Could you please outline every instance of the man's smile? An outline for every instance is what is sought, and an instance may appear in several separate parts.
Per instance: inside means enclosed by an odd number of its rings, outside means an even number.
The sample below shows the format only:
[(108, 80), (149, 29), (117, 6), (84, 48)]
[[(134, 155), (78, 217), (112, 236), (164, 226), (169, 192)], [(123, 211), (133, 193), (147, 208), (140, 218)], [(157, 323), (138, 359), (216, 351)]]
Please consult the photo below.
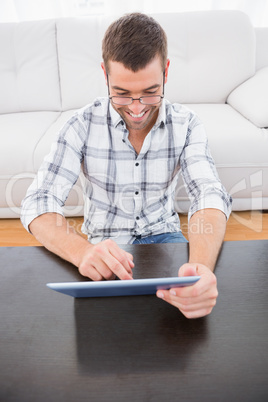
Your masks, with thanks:
[(128, 112), (130, 115), (131, 116), (134, 118), (138, 118), (143, 117), (146, 112), (141, 112), (140, 114), (136, 114), (129, 112)]
[(136, 114), (130, 111), (125, 111), (125, 113), (127, 113), (131, 118), (131, 120), (135, 121), (139, 121), (143, 120), (144, 116), (147, 115), (147, 111), (148, 113), (150, 109), (143, 111), (138, 114)]
[(134, 113), (121, 107), (116, 109), (117, 111), (121, 116), (125, 122), (128, 129), (142, 130), (143, 129), (147, 127), (148, 131), (149, 133), (149, 131), (155, 122), (156, 119), (158, 114), (158, 110), (159, 109), (154, 106), (147, 109), (137, 114)]

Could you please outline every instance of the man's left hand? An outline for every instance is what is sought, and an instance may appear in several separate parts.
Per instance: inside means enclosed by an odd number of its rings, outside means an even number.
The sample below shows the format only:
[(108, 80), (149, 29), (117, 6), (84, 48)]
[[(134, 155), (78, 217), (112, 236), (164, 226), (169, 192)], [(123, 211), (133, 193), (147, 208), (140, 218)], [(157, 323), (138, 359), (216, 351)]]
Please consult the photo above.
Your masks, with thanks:
[(218, 294), (216, 277), (210, 269), (204, 265), (195, 263), (188, 263), (181, 266), (179, 270), (179, 276), (183, 277), (188, 276), (193, 276), (197, 275), (202, 277), (194, 285), (180, 288), (173, 288), (169, 290), (158, 290), (156, 295), (176, 307), (188, 318), (197, 318), (205, 316), (211, 313), (212, 310), (215, 305)]

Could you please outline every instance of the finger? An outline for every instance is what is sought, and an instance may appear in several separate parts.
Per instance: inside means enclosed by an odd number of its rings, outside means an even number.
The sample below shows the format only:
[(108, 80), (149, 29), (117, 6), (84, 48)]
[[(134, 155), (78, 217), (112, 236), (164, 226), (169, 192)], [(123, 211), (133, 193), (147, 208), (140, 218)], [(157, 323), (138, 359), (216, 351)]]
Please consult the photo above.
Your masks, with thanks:
[(204, 298), (203, 295), (201, 295), (197, 297), (182, 297), (178, 296), (175, 289), (171, 289), (169, 290), (161, 290), (156, 292), (157, 297), (161, 298), (170, 303), (177, 303), (181, 305), (196, 305), (200, 303)]
[(196, 264), (185, 264), (181, 266), (179, 270), (179, 277), (192, 276), (196, 276), (198, 268)]
[(163, 299), (167, 302), (180, 310), (185, 317), (190, 318), (196, 318), (205, 316), (211, 313), (212, 310), (216, 303), (216, 299), (212, 300), (204, 300), (198, 303), (191, 304), (187, 305), (184, 304), (186, 303), (181, 303), (178, 298), (173, 299), (173, 298), (169, 296), (168, 292), (165, 293), (161, 291), (156, 295), (159, 297)]
[(209, 273), (202, 276), (201, 277), (195, 284), (190, 286), (173, 288), (169, 290), (170, 292), (179, 297), (184, 298), (196, 298), (201, 297), (208, 291), (215, 289), (217, 289), (217, 281), (216, 277), (213, 273)]
[(190, 318), (195, 318), (204, 316), (210, 314), (216, 303), (216, 300), (213, 304), (204, 302), (197, 305), (191, 306), (186, 306), (175, 303), (173, 305), (179, 309), (185, 317)]
[(105, 249), (101, 246), (96, 245), (96, 250), (100, 255), (102, 260), (113, 273), (117, 275), (119, 279), (133, 279), (132, 274), (132, 270), (129, 264), (129, 260), (124, 251), (118, 247), (116, 243), (111, 240), (105, 240)]
[(178, 305), (178, 306), (186, 311), (191, 311), (201, 309), (208, 307), (215, 307), (217, 297), (218, 295), (216, 290), (214, 294), (214, 292), (208, 292), (198, 298), (187, 298), (189, 299), (181, 298), (177, 297), (171, 294), (170, 293), (165, 296), (165, 300), (171, 303), (174, 303)]
[(127, 271), (128, 272), (132, 275), (132, 270), (134, 266), (132, 254), (126, 252), (119, 247), (116, 243), (111, 241), (112, 242), (107, 241), (108, 243), (109, 251), (111, 254)]
[[(180, 291), (186, 289), (176, 288), (171, 288), (171, 289), (167, 291), (166, 290), (164, 295), (165, 299), (175, 301), (183, 305), (196, 305), (203, 302), (204, 301), (208, 301), (208, 304), (212, 301), (217, 299), (218, 295), (218, 291), (216, 286), (207, 286), (209, 287), (204, 286), (206, 287), (202, 287), (199, 289), (196, 287), (194, 290), (193, 288), (191, 294), (190, 292), (187, 298), (184, 293)], [(195, 284), (194, 286), (191, 286), (194, 288)]]
[(101, 268), (99, 265), (98, 268), (96, 268), (91, 265), (86, 268), (83, 269), (83, 272), (80, 271), (81, 274), (93, 280), (94, 281), (101, 281), (105, 279), (106, 280), (113, 280), (117, 277), (116, 276), (112, 271), (107, 268)]
[(132, 274), (132, 270), (134, 267), (133, 256), (129, 253), (126, 252), (117, 246), (116, 248), (111, 248), (110, 252), (127, 270), (128, 272)]
[(162, 298), (166, 301), (180, 308), (180, 309), (184, 309), (188, 311), (192, 311), (196, 309), (204, 308), (209, 307), (214, 307), (216, 303), (216, 300), (218, 296), (218, 291), (216, 287), (214, 287), (209, 289), (205, 292), (196, 297), (189, 297), (187, 298), (178, 296), (177, 294), (178, 288), (172, 289), (168, 291), (160, 291), (157, 296)]
[(100, 274), (102, 279), (108, 280), (112, 280), (115, 279), (115, 275), (112, 271), (104, 262), (100, 260), (96, 266), (94, 267), (96, 271)]
[[(105, 263), (102, 258), (102, 253), (99, 252), (98, 247), (97, 250), (92, 248), (90, 253), (85, 256), (80, 266), (79, 267), (79, 271), (82, 275), (87, 277), (95, 281), (100, 281), (104, 279), (108, 280), (115, 279), (115, 275), (109, 268)], [(93, 254), (92, 252), (93, 249)]]
[(79, 268), (79, 271), (81, 274), (82, 275), (89, 278), (90, 279), (94, 281), (101, 281), (103, 278), (101, 274), (91, 265), (85, 265), (85, 264)]
[(112, 272), (120, 279), (124, 280), (128, 280), (133, 279), (132, 272), (132, 271), (129, 272), (118, 260), (111, 255), (111, 257), (106, 259), (105, 261), (109, 267)]
[(95, 257), (90, 260), (90, 262), (87, 261), (87, 262), (82, 265), (84, 266), (80, 268), (80, 273), (85, 276), (86, 276), (95, 281), (100, 281), (104, 279), (107, 280), (111, 280), (115, 279), (115, 275), (107, 266), (104, 262), (99, 259)]
[(130, 253), (126, 252), (127, 257), (129, 262), (130, 268), (133, 269), (135, 265), (133, 261), (133, 255)]
[[(95, 245), (91, 248), (90, 252), (83, 262), (80, 267), (80, 272), (84, 275), (89, 277), (94, 280), (109, 279), (115, 274), (121, 279), (132, 279), (132, 270), (128, 261), (130, 257), (127, 257), (125, 251), (121, 250), (112, 240), (107, 240)], [(113, 255), (113, 254), (117, 256), (122, 261), (124, 261), (125, 267)]]
[(177, 308), (185, 315), (192, 315), (192, 313), (209, 310), (212, 310), (216, 303), (216, 301), (213, 303), (209, 303), (206, 301), (201, 302), (197, 304), (192, 305), (188, 305), (182, 304), (176, 301), (172, 300), (164, 300), (166, 301), (170, 304)]

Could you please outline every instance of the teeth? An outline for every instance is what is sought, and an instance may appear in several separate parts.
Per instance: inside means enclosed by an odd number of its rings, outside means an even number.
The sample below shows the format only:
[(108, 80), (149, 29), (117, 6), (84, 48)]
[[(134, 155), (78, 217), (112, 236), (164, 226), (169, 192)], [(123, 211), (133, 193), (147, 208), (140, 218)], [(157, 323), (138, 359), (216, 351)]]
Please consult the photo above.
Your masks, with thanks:
[(133, 118), (137, 118), (142, 117), (145, 113), (146, 112), (141, 112), (141, 113), (137, 115), (130, 112), (129, 113)]

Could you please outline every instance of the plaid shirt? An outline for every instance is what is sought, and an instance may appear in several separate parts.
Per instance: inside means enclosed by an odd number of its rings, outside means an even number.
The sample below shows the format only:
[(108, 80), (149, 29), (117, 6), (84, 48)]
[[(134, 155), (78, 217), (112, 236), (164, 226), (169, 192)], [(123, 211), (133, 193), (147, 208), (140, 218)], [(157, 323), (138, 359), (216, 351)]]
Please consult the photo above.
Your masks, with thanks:
[(123, 120), (110, 104), (107, 98), (99, 98), (92, 104), (78, 111), (62, 128), (56, 141), (53, 145), (50, 153), (45, 159), (22, 204), (22, 223), (27, 230), (31, 221), (39, 215), (49, 212), (63, 214), (62, 209), (70, 190), (77, 180), (81, 170), (84, 198), (84, 221), (82, 229), (92, 243), (96, 243), (107, 238), (112, 238), (118, 243), (132, 243), (136, 237), (169, 232), (176, 232), (180, 230), (180, 220), (174, 208), (174, 199), (179, 169), (181, 171), (191, 203), (189, 217), (198, 210), (206, 208), (215, 208), (223, 211), (228, 219), (231, 209), (231, 199), (220, 182), (210, 153), (204, 128), (195, 114), (180, 104), (171, 104), (165, 99), (160, 108), (158, 118), (154, 126), (145, 138), (141, 151), (137, 154), (128, 139), (128, 132)]

